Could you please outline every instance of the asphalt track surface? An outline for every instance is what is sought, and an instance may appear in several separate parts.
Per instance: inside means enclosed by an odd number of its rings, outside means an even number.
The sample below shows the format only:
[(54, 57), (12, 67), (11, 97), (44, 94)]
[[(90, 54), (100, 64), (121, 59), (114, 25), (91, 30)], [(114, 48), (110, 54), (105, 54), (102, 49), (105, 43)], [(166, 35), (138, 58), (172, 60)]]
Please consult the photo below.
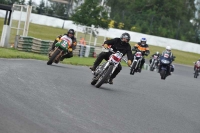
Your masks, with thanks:
[(0, 133), (200, 133), (200, 77), (193, 79), (193, 68), (191, 67), (176, 65), (175, 72), (165, 80), (161, 80), (158, 73), (145, 70), (141, 73), (137, 73), (133, 76), (129, 75), (129, 71), (128, 67), (123, 67), (123, 69), (114, 81), (114, 85), (105, 84), (100, 88), (96, 88), (90, 84), (92, 75), (88, 67), (58, 64), (47, 66), (46, 61), (28, 60), (0, 59)]

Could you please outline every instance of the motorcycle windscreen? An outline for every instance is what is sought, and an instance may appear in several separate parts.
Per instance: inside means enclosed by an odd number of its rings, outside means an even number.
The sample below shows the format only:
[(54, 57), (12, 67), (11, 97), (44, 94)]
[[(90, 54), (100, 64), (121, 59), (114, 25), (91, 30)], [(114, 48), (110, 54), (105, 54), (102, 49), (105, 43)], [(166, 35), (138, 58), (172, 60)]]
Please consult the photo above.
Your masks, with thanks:
[(140, 59), (142, 56), (142, 52), (136, 52), (135, 55), (136, 60)]

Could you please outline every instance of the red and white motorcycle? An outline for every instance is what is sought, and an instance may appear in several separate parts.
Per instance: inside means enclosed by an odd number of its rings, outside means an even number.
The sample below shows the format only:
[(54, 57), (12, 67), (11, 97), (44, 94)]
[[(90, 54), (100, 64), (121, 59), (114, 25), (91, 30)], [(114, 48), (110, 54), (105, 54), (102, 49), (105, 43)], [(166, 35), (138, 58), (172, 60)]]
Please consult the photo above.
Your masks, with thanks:
[(124, 60), (126, 63), (126, 59), (122, 59), (123, 55), (120, 51), (114, 52), (111, 47), (110, 49), (108, 49), (109, 51), (113, 53), (113, 54), (110, 55), (109, 60), (101, 65), (99, 65), (96, 69), (93, 74), (94, 74), (94, 76), (91, 82), (91, 84), (96, 86), (98, 89), (102, 84), (107, 83), (108, 83), (109, 80), (111, 75), (113, 74), (115, 70), (118, 66), (121, 60)]
[(132, 63), (130, 67), (131, 67), (130, 72), (131, 75), (134, 75), (135, 72), (139, 72), (139, 68), (141, 64), (141, 62), (143, 58), (143, 54), (142, 53), (143, 51), (136, 50), (138, 51), (134, 54)]
[(194, 74), (194, 78), (197, 78), (199, 76), (200, 68), (200, 61), (198, 61), (195, 63), (194, 70), (195, 70)]

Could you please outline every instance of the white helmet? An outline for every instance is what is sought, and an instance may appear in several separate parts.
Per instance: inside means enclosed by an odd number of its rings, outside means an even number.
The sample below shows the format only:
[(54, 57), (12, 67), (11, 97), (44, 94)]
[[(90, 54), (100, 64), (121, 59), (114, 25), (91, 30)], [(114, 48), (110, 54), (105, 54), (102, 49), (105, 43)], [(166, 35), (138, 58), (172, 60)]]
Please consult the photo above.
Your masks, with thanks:
[(171, 51), (171, 47), (170, 46), (166, 46), (166, 50), (170, 52)]

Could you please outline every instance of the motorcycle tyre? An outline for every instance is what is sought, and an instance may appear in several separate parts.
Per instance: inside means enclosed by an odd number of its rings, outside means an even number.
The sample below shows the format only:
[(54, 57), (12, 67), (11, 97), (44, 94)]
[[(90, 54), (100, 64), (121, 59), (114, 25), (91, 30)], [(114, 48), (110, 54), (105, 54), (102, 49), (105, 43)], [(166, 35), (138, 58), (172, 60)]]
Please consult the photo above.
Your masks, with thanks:
[(197, 78), (198, 77), (198, 73), (196, 69), (194, 75), (194, 78)]
[(47, 63), (47, 65), (51, 65), (52, 64), (54, 60), (60, 52), (59, 50), (56, 50), (50, 58)]
[[(113, 65), (111, 65), (107, 68), (107, 70), (104, 71), (103, 73), (103, 75), (100, 77), (95, 86), (96, 86), (96, 88), (99, 88), (105, 82), (105, 80), (107, 80), (108, 77), (112, 71), (114, 66)], [(103, 75), (104, 75), (104, 76)], [(102, 76), (103, 76), (103, 77)]]
[(134, 75), (135, 71), (135, 67), (137, 63), (138, 62), (134, 62), (132, 66), (130, 71), (130, 75)]
[(154, 71), (154, 69), (151, 65), (150, 70), (150, 71)]
[(165, 70), (161, 70), (160, 73), (161, 79), (165, 80), (166, 78), (166, 71)]

